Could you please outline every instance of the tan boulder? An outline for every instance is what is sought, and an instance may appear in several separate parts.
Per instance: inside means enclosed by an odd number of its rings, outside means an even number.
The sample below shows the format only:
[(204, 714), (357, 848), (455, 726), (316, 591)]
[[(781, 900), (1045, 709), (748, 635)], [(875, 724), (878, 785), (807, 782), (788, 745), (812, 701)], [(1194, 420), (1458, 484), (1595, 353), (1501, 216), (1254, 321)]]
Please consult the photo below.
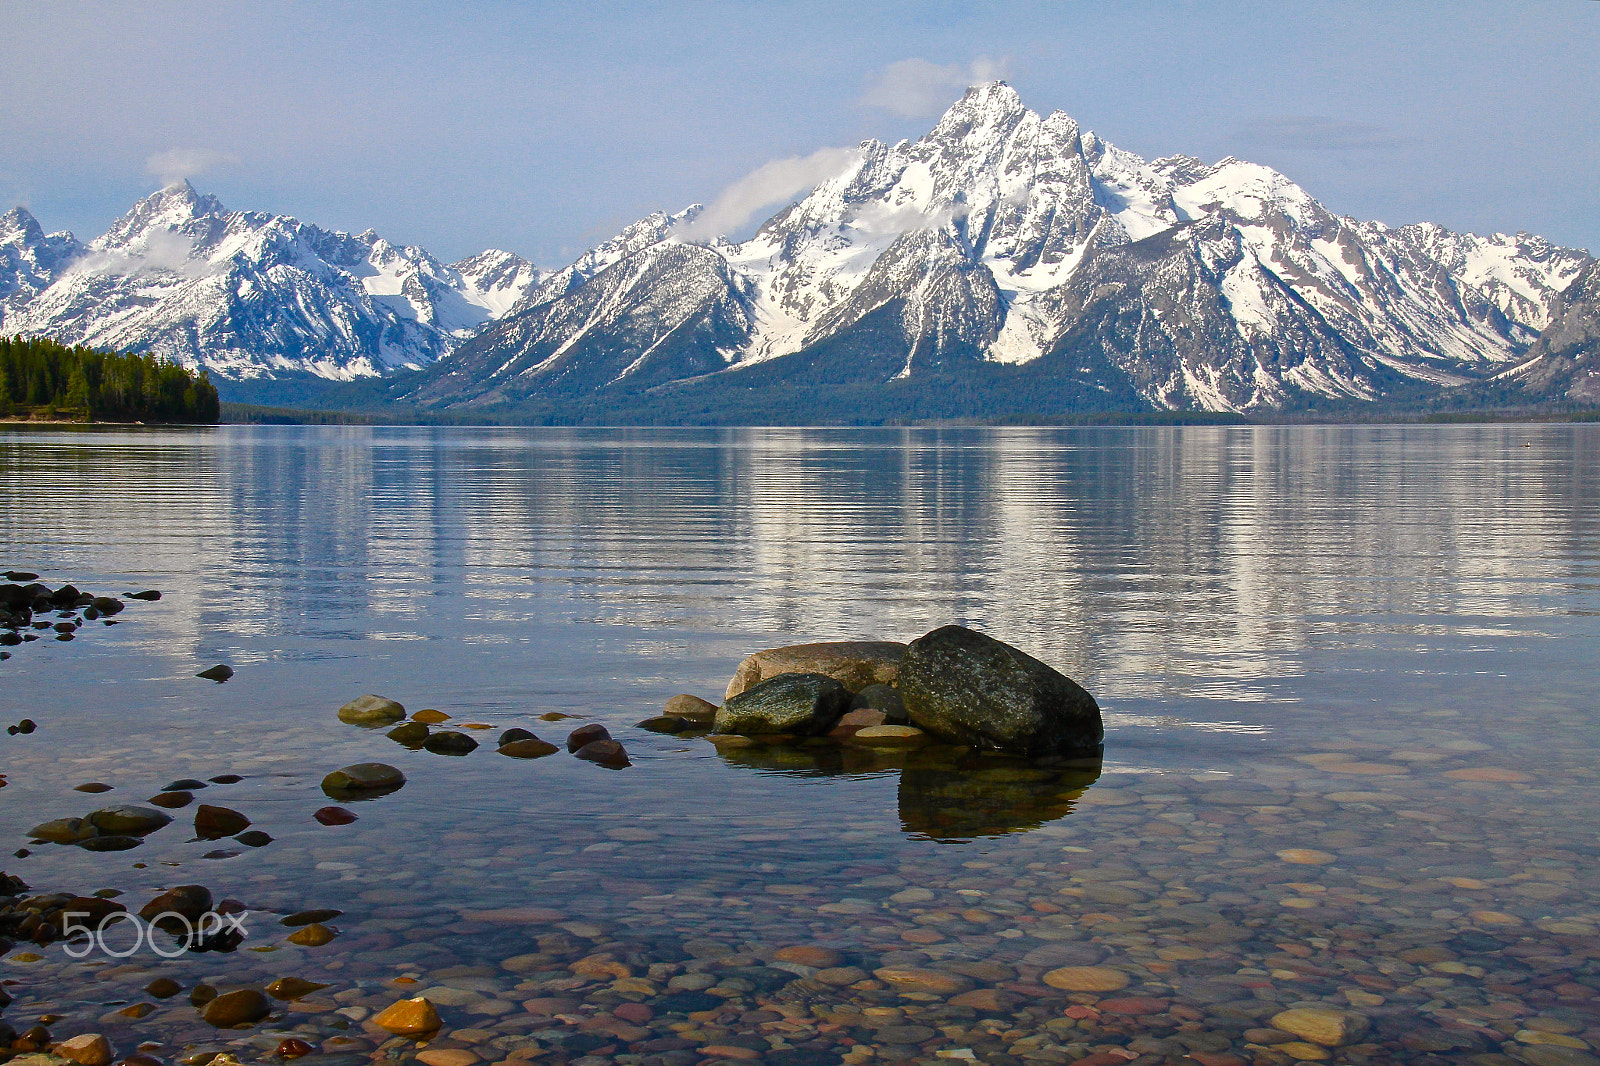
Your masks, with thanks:
[(112, 1046), (103, 1035), (90, 1033), (72, 1037), (56, 1045), (55, 1050), (56, 1054), (83, 1066), (107, 1066), (113, 1058)]
[(1353, 1042), (1367, 1030), (1368, 1020), (1361, 1015), (1341, 1010), (1307, 1007), (1290, 1009), (1272, 1016), (1270, 1023), (1274, 1028), (1291, 1033), (1313, 1044), (1328, 1047), (1336, 1047)]
[(739, 664), (726, 690), (725, 699), (730, 698), (769, 678), (786, 673), (815, 673), (835, 678), (853, 692), (872, 684), (891, 684), (897, 679), (900, 660), (906, 652), (906, 644), (887, 641), (844, 641), (796, 645), (758, 651)]
[(380, 1027), (398, 1036), (415, 1037), (431, 1034), (440, 1028), (441, 1020), (432, 1002), (422, 996), (412, 999), (400, 1000), (373, 1017), (372, 1021)]

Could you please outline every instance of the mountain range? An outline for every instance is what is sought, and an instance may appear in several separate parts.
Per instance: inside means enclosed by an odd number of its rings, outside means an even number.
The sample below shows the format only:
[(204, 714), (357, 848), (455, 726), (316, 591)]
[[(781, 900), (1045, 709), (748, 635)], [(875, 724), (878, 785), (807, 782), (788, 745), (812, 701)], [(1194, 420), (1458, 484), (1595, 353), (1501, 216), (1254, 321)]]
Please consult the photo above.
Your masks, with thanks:
[(328, 232), (283, 216), (231, 211), (182, 183), (150, 196), (89, 246), (42, 228), (20, 208), (0, 218), (0, 331), (120, 348), (143, 348), (212, 371), (227, 397), (270, 382), (372, 379), (351, 401), (463, 412), (522, 411), (593, 418), (879, 420), (889, 417), (1145, 410), (1266, 411), (1393, 404), (1600, 403), (1600, 271), (1593, 256), (1528, 234), (1475, 236), (1426, 222), (1396, 228), (1337, 215), (1271, 168), (1231, 158), (1212, 164), (1180, 155), (1149, 161), (1109, 144), (1060, 111), (1040, 117), (1002, 81), (972, 87), (922, 139), (890, 145), (868, 140), (841, 157), (838, 171), (737, 242), (710, 232), (702, 208), (649, 215), (560, 270), (546, 272), (496, 250), (451, 265), (374, 236)]

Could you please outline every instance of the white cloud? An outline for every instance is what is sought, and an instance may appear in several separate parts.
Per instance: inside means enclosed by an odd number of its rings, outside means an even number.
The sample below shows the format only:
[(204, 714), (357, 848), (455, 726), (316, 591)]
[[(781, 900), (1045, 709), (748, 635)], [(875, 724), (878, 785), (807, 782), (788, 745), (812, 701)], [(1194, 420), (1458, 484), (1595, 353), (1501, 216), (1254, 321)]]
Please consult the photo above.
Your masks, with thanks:
[(861, 157), (857, 149), (825, 148), (806, 156), (785, 158), (769, 162), (725, 188), (712, 203), (678, 231), (678, 235), (687, 240), (705, 239), (735, 231), (754, 217), (762, 208), (784, 202), (824, 181), (839, 176), (858, 163)]
[(173, 148), (166, 151), (152, 155), (146, 159), (146, 171), (156, 176), (164, 187), (188, 179), (221, 165), (239, 164), (241, 160), (235, 155), (204, 148)]
[(77, 261), (72, 268), (73, 273), (115, 276), (159, 275), (177, 273), (191, 279), (203, 277), (212, 272), (212, 265), (194, 257), (195, 244), (191, 238), (172, 230), (156, 230), (149, 234), (142, 246), (92, 254)]
[(914, 58), (894, 62), (884, 69), (859, 100), (862, 104), (883, 109), (905, 118), (925, 117), (942, 113), (968, 86), (1004, 78), (1009, 64), (1006, 60), (980, 56), (964, 67), (960, 64), (940, 65), (924, 59)]

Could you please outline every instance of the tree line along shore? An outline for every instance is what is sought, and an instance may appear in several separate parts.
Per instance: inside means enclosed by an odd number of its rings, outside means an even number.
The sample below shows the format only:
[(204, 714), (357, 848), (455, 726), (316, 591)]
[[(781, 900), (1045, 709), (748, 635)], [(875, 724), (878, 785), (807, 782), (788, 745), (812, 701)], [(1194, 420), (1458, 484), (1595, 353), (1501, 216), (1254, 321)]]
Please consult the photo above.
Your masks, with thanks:
[(44, 338), (0, 338), (0, 419), (36, 422), (123, 422), (213, 424), (219, 422), (220, 404), (217, 391), (204, 371), (195, 371), (152, 355), (114, 353), (83, 346), (69, 346)]

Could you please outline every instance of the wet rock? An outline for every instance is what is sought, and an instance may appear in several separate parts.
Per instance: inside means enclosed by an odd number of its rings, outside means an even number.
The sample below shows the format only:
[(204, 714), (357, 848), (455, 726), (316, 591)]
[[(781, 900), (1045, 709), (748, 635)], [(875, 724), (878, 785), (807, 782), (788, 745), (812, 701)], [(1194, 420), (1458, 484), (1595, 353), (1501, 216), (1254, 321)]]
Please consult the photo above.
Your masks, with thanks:
[(826, 675), (814, 673), (792, 673), (768, 678), (730, 697), (715, 714), (714, 728), (717, 733), (741, 735), (780, 734), (807, 736), (828, 732), (848, 709), (851, 694), (840, 681)]
[(171, 816), (157, 809), (130, 805), (122, 805), (98, 810), (87, 816), (87, 821), (103, 834), (141, 836), (160, 829), (171, 822)]
[(172, 979), (165, 977), (153, 979), (145, 988), (146, 993), (158, 999), (165, 999), (170, 998), (180, 992), (182, 986)]
[(202, 982), (194, 986), (190, 993), (189, 1000), (191, 1004), (197, 1007), (202, 1007), (217, 997), (217, 989), (209, 984)]
[(429, 708), (417, 711), (410, 717), (413, 721), (428, 725), (440, 724), (450, 720), (450, 715), (436, 709)]
[(161, 599), (162, 593), (158, 590), (151, 589), (137, 592), (128, 592), (123, 594), (126, 598), (144, 601), (157, 601)]
[(149, 798), (147, 802), (159, 808), (172, 809), (177, 809), (187, 806), (194, 798), (191, 792), (184, 790), (162, 792)]
[(509, 757), (526, 759), (537, 758), (556, 753), (560, 750), (556, 745), (534, 738), (522, 740), (517, 740), (498, 746), (498, 753)]
[(240, 833), (251, 825), (250, 819), (241, 813), (229, 808), (206, 804), (200, 804), (196, 809), (194, 817), (194, 826), (196, 835), (203, 840), (212, 840)]
[(637, 723), (637, 727), (648, 731), (665, 734), (676, 734), (684, 732), (694, 727), (694, 723), (685, 718), (667, 715), (662, 715), (645, 719)]
[(873, 970), (873, 976), (898, 991), (928, 993), (944, 996), (962, 993), (973, 988), (973, 982), (964, 976), (939, 970), (914, 967), (890, 966)]
[(295, 1001), (329, 986), (325, 984), (294, 977), (282, 977), (266, 986), (266, 991), (272, 998), (285, 1001)]
[(180, 779), (169, 783), (162, 788), (162, 792), (183, 791), (189, 791), (201, 789), (208, 787), (206, 782), (197, 779), (189, 778), (187, 779)]
[(111, 791), (114, 788), (108, 784), (97, 782), (90, 782), (73, 787), (73, 791), (95, 794)]
[(218, 784), (227, 784), (236, 783), (244, 779), (241, 775), (229, 773), (225, 773), (209, 777), (210, 782)]
[(601, 725), (596, 722), (579, 727), (571, 732), (566, 741), (567, 749), (570, 753), (574, 753), (585, 745), (598, 741), (611, 739), (609, 732)]
[(142, 920), (151, 921), (166, 913), (176, 914), (192, 924), (199, 922), (203, 916), (212, 910), (212, 895), (208, 889), (200, 885), (179, 885), (157, 896), (137, 912)]
[(428, 736), (422, 745), (424, 749), (435, 754), (463, 756), (477, 749), (479, 743), (467, 734), (452, 730), (441, 730)]
[(207, 1003), (202, 1011), (202, 1017), (205, 1022), (217, 1028), (230, 1028), (253, 1024), (267, 1017), (271, 1010), (271, 1002), (265, 994), (256, 989), (246, 988), (223, 993)]
[(1099, 708), (1091, 695), (1053, 668), (996, 639), (953, 624), (933, 631), (911, 643), (901, 664), (899, 688), (910, 722), (941, 738), (971, 746), (1033, 756), (1056, 755), (1099, 755), (1104, 733)]
[(122, 601), (113, 597), (103, 596), (96, 596), (91, 601), (90, 607), (102, 615), (110, 616), (121, 612), (125, 606)]
[(725, 692), (725, 702), (767, 680), (783, 674), (818, 674), (832, 678), (854, 693), (871, 684), (895, 682), (900, 662), (906, 652), (906, 646), (897, 642), (879, 641), (851, 641), (806, 644), (769, 649), (753, 653), (739, 664)]
[(334, 929), (320, 923), (312, 923), (301, 928), (287, 937), (288, 942), (301, 946), (320, 947), (332, 942), (338, 935)]
[(687, 694), (678, 694), (669, 698), (664, 704), (664, 715), (681, 718), (696, 722), (708, 722), (715, 716), (717, 705), (693, 695)]
[(392, 728), (386, 733), (387, 737), (405, 746), (414, 748), (423, 746), (429, 736), (429, 727), (425, 724), (414, 720), (405, 722)]
[(509, 743), (524, 740), (537, 739), (536, 735), (527, 729), (517, 727), (513, 727), (502, 732), (496, 741), (496, 747), (502, 747)]
[(280, 1042), (274, 1052), (279, 1058), (290, 1059), (303, 1057), (311, 1054), (316, 1050), (311, 1044), (297, 1038), (287, 1038)]
[(35, 826), (27, 833), (30, 838), (54, 843), (71, 844), (98, 835), (98, 830), (84, 819), (70, 817), (50, 820)]
[(1295, 1035), (1313, 1044), (1328, 1047), (1337, 1047), (1353, 1042), (1366, 1031), (1368, 1024), (1366, 1017), (1351, 1012), (1318, 1008), (1293, 1008), (1274, 1015), (1271, 1019), (1272, 1027)]
[(357, 697), (339, 708), (338, 715), (339, 720), (346, 723), (372, 727), (393, 724), (405, 718), (405, 712), (403, 706), (397, 702), (380, 696), (368, 694)]
[(351, 798), (372, 798), (390, 793), (405, 785), (405, 777), (398, 768), (383, 763), (369, 762), (350, 765), (330, 773), (323, 779), (322, 788), (325, 794), (334, 799)]
[(250, 830), (234, 836), (235, 840), (249, 847), (258, 848), (272, 843), (273, 839), (268, 833), (260, 830)]
[(1090, 966), (1086, 967), (1071, 966), (1059, 968), (1045, 973), (1042, 977), (1043, 982), (1049, 986), (1073, 992), (1103, 992), (1119, 990), (1128, 986), (1130, 979), (1126, 973), (1109, 967)]
[(422, 1037), (436, 1032), (441, 1027), (441, 1019), (433, 1003), (423, 996), (396, 1002), (372, 1018), (373, 1023), (397, 1036)]
[(194, 676), (220, 683), (226, 682), (235, 674), (231, 667), (225, 664), (218, 664), (198, 672)]
[(890, 745), (900, 745), (921, 743), (929, 738), (923, 730), (911, 726), (891, 725), (886, 724), (861, 728), (855, 732), (854, 739), (863, 743)]
[(783, 947), (774, 952), (773, 957), (776, 961), (790, 962), (819, 969), (835, 968), (840, 966), (843, 960), (839, 952), (821, 946), (809, 944), (802, 944)]
[(608, 768), (618, 769), (628, 767), (631, 763), (622, 745), (614, 739), (596, 740), (582, 746), (572, 753), (576, 758), (595, 763)]
[(344, 808), (335, 806), (329, 806), (318, 809), (313, 815), (314, 819), (325, 826), (347, 825), (357, 820), (357, 816), (352, 812)]
[(89, 1033), (72, 1037), (57, 1044), (53, 1049), (54, 1053), (82, 1066), (107, 1066), (112, 1061), (113, 1055), (111, 1044), (102, 1034)]

